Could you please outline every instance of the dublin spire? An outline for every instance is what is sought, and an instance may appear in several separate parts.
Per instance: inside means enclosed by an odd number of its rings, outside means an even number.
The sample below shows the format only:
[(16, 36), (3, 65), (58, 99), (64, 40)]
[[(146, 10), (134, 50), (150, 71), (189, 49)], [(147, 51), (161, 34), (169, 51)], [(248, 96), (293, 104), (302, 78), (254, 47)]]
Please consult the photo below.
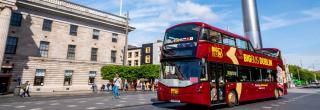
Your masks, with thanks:
[(250, 39), (250, 40), (252, 44), (255, 49), (259, 49), (263, 47), (262, 45), (262, 41), (260, 31), (259, 20), (257, 10), (256, 0), (242, 0), (242, 6), (243, 16), (244, 30), (246, 38)]

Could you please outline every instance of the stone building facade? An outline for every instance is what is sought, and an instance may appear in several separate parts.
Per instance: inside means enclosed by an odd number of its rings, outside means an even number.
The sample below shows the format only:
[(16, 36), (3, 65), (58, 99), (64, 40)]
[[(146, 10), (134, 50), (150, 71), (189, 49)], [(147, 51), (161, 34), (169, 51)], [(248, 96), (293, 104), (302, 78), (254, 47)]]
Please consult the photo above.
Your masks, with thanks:
[[(8, 0), (8, 4), (2, 1), (0, 3), (1, 12), (0, 19), (1, 28), (7, 29), (7, 32), (0, 32), (1, 43), (5, 43), (7, 45), (1, 45), (0, 52), (5, 55), (0, 57), (2, 61), (0, 77), (1, 83), (6, 82), (7, 91), (13, 91), (14, 87), (26, 81), (31, 82), (31, 91), (36, 92), (71, 91), (90, 90), (91, 84), (95, 83), (99, 86), (106, 82), (101, 77), (100, 69), (103, 65), (110, 64), (120, 65), (123, 64), (123, 58), (126, 36), (126, 18), (97, 10), (67, 1), (61, 0)], [(133, 27), (129, 27), (129, 31), (135, 30)], [(7, 15), (1, 14), (6, 13)]]

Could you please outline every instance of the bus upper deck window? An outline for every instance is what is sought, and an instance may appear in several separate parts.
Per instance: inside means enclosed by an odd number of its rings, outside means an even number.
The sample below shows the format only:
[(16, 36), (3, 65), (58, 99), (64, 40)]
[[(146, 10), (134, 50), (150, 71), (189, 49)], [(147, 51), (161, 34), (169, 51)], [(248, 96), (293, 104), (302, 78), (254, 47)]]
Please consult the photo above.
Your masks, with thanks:
[(209, 39), (208, 40), (215, 43), (222, 43), (221, 33), (211, 30), (210, 31)]

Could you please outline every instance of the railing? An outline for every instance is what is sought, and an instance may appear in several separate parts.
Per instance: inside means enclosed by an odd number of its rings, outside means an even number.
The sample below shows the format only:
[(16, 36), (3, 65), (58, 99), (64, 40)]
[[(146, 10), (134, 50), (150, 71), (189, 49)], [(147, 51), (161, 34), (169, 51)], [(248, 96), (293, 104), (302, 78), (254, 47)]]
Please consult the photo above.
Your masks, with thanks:
[[(37, 2), (41, 1), (51, 3), (56, 5), (63, 6), (67, 8), (84, 12), (96, 15), (103, 17), (104, 17), (116, 20), (123, 22), (125, 22), (125, 17), (115, 15), (105, 12), (91, 8), (77, 4), (71, 2), (60, 0), (26, 0), (27, 1), (33, 2)], [(25, 1), (25, 0), (21, 0), (21, 1)]]

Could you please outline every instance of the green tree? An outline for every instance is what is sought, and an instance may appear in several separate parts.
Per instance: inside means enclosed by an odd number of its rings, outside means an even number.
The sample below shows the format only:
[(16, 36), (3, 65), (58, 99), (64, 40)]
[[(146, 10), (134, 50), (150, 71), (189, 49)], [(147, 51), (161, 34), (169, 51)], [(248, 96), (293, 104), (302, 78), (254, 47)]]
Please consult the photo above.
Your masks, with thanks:
[[(297, 80), (299, 79), (299, 77), (300, 75), (300, 80), (302, 80), (302, 82), (309, 81), (307, 82), (314, 81), (314, 75), (316, 74), (317, 77), (320, 76), (317, 72), (312, 71), (305, 69), (302, 68), (298, 66), (294, 65), (289, 65), (289, 72), (293, 74), (293, 78)], [(298, 74), (299, 71), (299, 75)]]
[(135, 66), (131, 66), (113, 65), (106, 65), (101, 68), (101, 75), (103, 78), (104, 79), (111, 80), (114, 78), (115, 74), (116, 73), (120, 73), (120, 77), (125, 78), (123, 79), (128, 79), (129, 81), (133, 81), (133, 80), (142, 78), (149, 79), (154, 79), (159, 77), (160, 71), (160, 66), (158, 65), (149, 65)]

